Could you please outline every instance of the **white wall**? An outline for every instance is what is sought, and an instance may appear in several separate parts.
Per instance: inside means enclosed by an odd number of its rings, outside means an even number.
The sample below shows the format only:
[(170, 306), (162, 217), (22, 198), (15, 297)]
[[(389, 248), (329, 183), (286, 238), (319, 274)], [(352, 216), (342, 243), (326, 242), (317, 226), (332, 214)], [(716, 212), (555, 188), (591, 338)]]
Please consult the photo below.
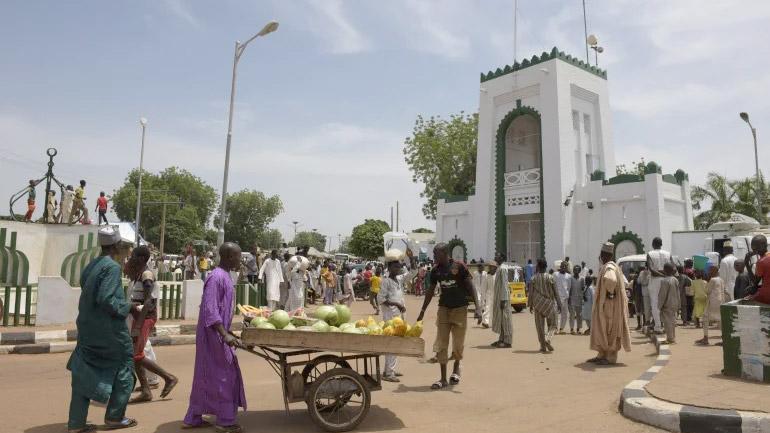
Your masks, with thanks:
[(38, 283), (38, 293), (35, 323), (38, 326), (72, 323), (76, 320), (78, 312), (78, 306), (81, 289), (71, 287), (63, 278), (56, 276), (44, 276), (39, 278)]
[(448, 203), (443, 199), (439, 199), (437, 205), (436, 236), (436, 242), (447, 242), (456, 237), (464, 241), (466, 245), (468, 257), (475, 257), (477, 253), (472, 242), (474, 234), (473, 215), (471, 210), (473, 207), (474, 196), (470, 196), (468, 200), (464, 201)]

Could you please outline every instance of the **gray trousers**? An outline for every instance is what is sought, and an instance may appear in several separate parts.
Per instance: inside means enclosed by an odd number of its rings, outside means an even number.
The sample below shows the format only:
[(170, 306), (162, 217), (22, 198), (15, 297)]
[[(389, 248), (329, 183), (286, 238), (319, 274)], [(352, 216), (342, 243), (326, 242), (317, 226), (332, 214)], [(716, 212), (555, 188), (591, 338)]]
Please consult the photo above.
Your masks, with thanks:
[(668, 341), (673, 342), (675, 341), (675, 337), (676, 317), (677, 310), (671, 309), (662, 309), (661, 313), (663, 324)]
[(554, 315), (545, 316), (536, 311), (535, 310), (534, 315), (535, 324), (538, 338), (541, 348), (545, 348), (545, 344), (550, 342), (556, 329), (556, 316)]
[(573, 330), (575, 329), (580, 330), (582, 327), (582, 306), (578, 306), (568, 305), (569, 313), (570, 329)]

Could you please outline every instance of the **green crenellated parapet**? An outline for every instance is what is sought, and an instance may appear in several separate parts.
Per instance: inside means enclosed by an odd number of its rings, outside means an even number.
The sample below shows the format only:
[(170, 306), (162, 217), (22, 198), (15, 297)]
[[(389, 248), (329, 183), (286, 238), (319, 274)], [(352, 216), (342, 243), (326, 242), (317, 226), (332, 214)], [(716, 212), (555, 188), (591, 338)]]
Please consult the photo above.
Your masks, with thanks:
[(9, 286), (22, 286), (28, 284), (29, 272), (29, 261), (26, 255), (21, 251), (16, 249), (17, 239), (17, 231), (10, 232), (10, 237), (7, 228), (0, 228), (0, 285)]
[(67, 281), (70, 286), (75, 287), (79, 286), (80, 282), (80, 275), (83, 269), (94, 259), (100, 254), (100, 247), (96, 245), (95, 234), (91, 232), (85, 235), (79, 235), (78, 246), (78, 250), (68, 255), (64, 260), (61, 267), (61, 276)]

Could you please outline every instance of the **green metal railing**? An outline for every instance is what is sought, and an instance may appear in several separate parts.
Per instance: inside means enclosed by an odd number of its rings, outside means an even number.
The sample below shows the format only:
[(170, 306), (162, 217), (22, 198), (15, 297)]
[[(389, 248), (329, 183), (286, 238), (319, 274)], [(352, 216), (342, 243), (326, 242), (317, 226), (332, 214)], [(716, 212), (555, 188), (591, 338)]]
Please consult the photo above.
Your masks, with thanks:
[(160, 320), (176, 320), (181, 318), (182, 282), (173, 282), (159, 281), (158, 283), (160, 290), (160, 296), (158, 308), (158, 315)]
[(36, 306), (37, 284), (30, 284), (21, 286), (0, 286), (0, 290), (2, 306), (0, 308), (2, 311), (2, 326), (29, 326), (34, 324), (34, 315), (31, 310)]
[(157, 273), (158, 281), (183, 281), (183, 274), (181, 273), (167, 272), (163, 273)]
[(235, 284), (235, 290), (236, 304), (246, 305), (250, 305), (255, 307), (259, 307), (267, 305), (266, 294), (266, 284), (264, 283), (253, 284), (246, 282)]

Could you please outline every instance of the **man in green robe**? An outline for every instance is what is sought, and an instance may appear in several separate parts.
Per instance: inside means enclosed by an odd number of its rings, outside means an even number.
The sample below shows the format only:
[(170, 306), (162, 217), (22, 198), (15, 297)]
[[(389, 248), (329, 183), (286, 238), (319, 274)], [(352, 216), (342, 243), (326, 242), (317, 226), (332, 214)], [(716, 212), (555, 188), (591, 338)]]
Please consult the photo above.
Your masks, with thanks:
[(121, 277), (123, 262), (130, 249), (130, 242), (123, 240), (117, 228), (107, 226), (99, 231), (98, 239), (102, 249), (101, 255), (90, 263), (81, 274), (81, 295), (79, 301), (79, 312), (76, 323), (78, 332), (77, 343), (67, 365), (72, 374), (72, 396), (70, 405), (68, 427), (70, 433), (85, 433), (95, 431), (96, 425), (86, 423), (90, 400), (106, 403), (105, 424), (109, 430), (135, 426), (137, 421), (124, 417), (127, 404), (134, 386), (132, 341), (127, 327), (126, 318), (133, 307), (125, 298)]

